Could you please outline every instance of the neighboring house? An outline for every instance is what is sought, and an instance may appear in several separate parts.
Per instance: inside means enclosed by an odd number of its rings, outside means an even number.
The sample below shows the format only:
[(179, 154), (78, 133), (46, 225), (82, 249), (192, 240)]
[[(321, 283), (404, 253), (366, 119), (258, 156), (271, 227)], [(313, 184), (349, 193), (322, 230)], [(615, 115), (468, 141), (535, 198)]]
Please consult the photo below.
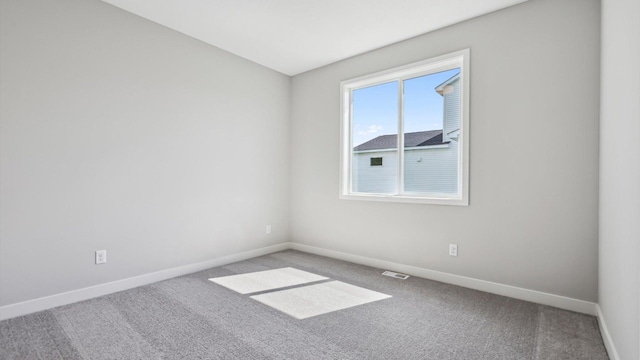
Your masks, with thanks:
[[(408, 133), (404, 133), (404, 191), (420, 193), (442, 193), (449, 194), (458, 192), (458, 138), (460, 134), (460, 96), (459, 73), (436, 87), (435, 91), (443, 96), (443, 129)], [(352, 179), (354, 192), (382, 193), (397, 193), (396, 185), (398, 168), (397, 145), (397, 134), (380, 136), (355, 147), (353, 153), (353, 170)]]

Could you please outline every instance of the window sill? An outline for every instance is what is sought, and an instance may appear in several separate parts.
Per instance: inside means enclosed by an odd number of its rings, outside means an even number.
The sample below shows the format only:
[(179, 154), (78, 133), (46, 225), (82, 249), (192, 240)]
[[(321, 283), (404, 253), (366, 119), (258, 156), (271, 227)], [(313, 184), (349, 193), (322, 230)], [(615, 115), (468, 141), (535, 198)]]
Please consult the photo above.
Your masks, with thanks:
[(428, 197), (404, 195), (364, 194), (351, 193), (353, 194), (341, 194), (339, 199), (346, 200), (352, 200), (375, 201), (385, 202), (406, 203), (422, 204), (441, 205), (469, 206), (469, 202), (467, 198), (461, 197), (450, 197), (444, 196), (440, 197), (436, 196)]

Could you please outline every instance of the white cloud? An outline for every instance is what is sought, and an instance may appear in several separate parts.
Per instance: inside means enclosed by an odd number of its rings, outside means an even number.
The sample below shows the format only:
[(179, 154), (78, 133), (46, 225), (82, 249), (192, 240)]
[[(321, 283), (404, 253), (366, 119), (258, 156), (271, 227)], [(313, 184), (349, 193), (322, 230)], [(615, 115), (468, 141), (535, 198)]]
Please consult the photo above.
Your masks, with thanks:
[(366, 131), (360, 131), (359, 130), (358, 135), (363, 135), (373, 134), (378, 132), (384, 128), (382, 126), (373, 124), (368, 127)]

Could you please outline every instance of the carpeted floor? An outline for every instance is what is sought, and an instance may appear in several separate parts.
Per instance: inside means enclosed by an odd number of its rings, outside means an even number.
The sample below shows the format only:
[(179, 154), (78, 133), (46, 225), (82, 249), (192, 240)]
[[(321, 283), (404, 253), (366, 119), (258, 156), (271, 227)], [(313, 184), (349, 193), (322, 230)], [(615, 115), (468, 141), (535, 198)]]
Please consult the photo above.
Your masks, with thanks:
[[(432, 359), (436, 360), (457, 359), (608, 359), (598, 328), (597, 321), (594, 317), (414, 277), (402, 280), (381, 276), (381, 270), (290, 250), (192, 274), (62, 307), (0, 322), (0, 359)], [(393, 296), (386, 299), (300, 320), (212, 282), (208, 278), (280, 268), (291, 267)]]

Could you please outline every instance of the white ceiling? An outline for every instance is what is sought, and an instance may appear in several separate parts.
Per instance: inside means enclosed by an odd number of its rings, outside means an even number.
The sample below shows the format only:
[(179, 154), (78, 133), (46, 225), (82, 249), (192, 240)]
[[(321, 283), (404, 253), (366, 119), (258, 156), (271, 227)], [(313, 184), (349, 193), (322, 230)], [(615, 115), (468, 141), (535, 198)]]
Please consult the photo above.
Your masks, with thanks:
[(522, 2), (527, 0), (102, 0), (108, 3), (272, 69), (291, 76), (403, 40)]

